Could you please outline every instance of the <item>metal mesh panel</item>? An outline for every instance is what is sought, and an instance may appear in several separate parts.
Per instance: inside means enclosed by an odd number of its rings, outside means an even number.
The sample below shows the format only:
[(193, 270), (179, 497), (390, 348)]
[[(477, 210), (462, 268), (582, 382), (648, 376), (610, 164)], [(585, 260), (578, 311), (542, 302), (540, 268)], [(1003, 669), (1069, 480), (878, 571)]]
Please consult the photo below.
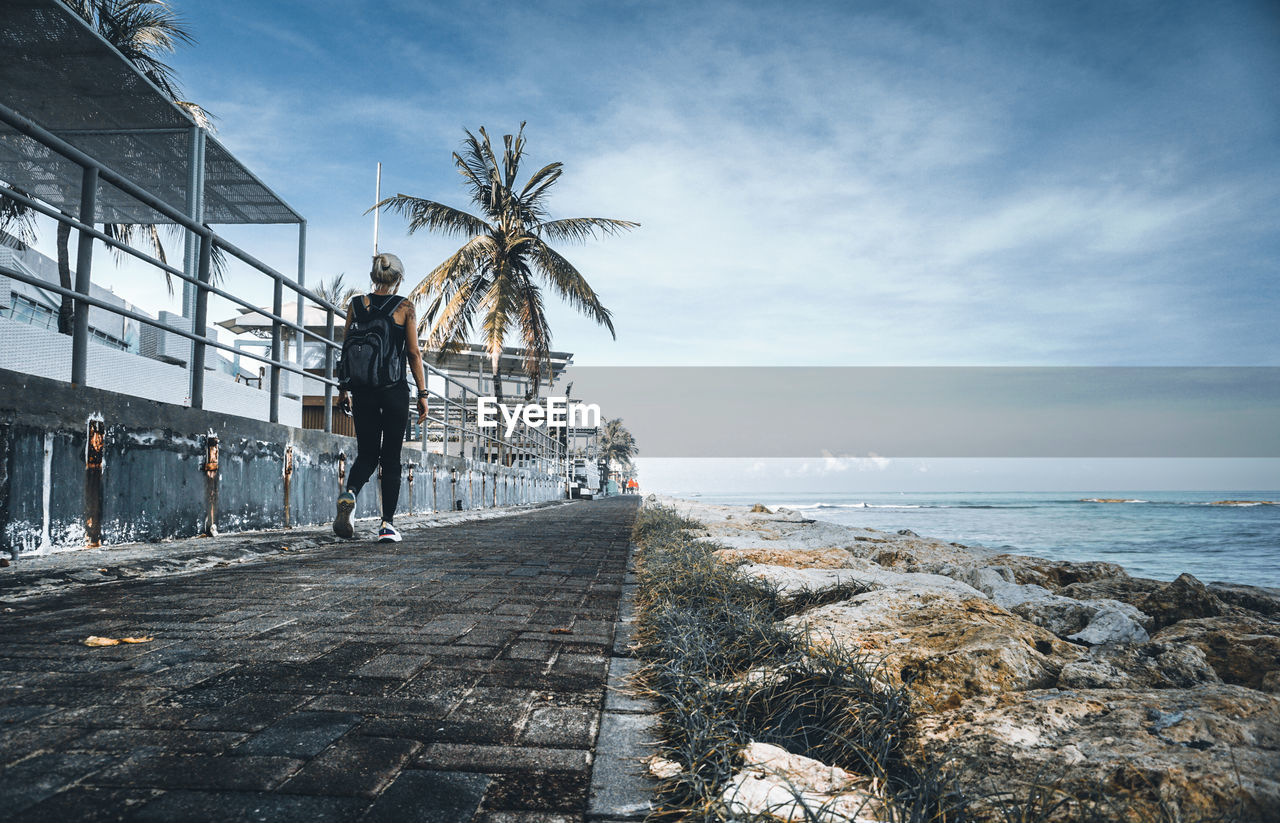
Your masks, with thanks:
[[(72, 12), (55, 0), (3, 0), (0, 4), (0, 100), (177, 209), (185, 213), (189, 178), (188, 147), (193, 121)], [(205, 147), (205, 221), (209, 223), (270, 223), (299, 222), (300, 217), (211, 137)], [(0, 123), (0, 178), (71, 214), (78, 210), (81, 169), (52, 151)], [(103, 186), (98, 205), (100, 220), (125, 223), (158, 223), (156, 212), (111, 187)]]

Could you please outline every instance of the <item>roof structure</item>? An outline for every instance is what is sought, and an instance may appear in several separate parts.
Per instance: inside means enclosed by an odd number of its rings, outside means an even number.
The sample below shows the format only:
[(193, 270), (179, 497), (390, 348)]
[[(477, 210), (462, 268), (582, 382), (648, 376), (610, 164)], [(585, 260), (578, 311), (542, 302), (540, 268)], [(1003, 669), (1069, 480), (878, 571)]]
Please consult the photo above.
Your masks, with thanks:
[[(452, 375), (468, 375), (485, 378), (490, 374), (491, 360), (484, 346), (477, 344), (468, 344), (460, 352), (448, 354), (424, 350), (424, 358), (433, 366)], [(262, 337), (269, 336), (274, 323), (265, 315), (271, 307), (262, 307), (261, 312), (245, 311), (236, 316), (215, 323), (234, 334), (252, 334)], [(501, 359), (504, 380), (517, 381), (523, 379), (524, 348), (504, 347)], [(549, 355), (549, 369), (544, 378), (549, 385), (559, 378), (572, 363), (573, 353), (553, 350)], [(319, 306), (308, 302), (304, 307), (305, 327), (316, 333), (324, 333), (327, 322), (327, 311)], [(296, 302), (287, 302), (282, 307), (283, 317), (293, 317), (296, 312)], [(340, 337), (344, 322), (339, 318), (337, 322)]]
[[(251, 333), (261, 337), (270, 337), (273, 322), (267, 315), (271, 310), (271, 306), (262, 306), (259, 311), (246, 310), (237, 316), (215, 323), (236, 335)], [(304, 304), (303, 325), (310, 331), (317, 334), (323, 334), (327, 329), (327, 309), (310, 302)], [(296, 316), (297, 310), (297, 301), (290, 301), (283, 304), (281, 316), (288, 318)], [(337, 317), (335, 322), (340, 334), (345, 322), (342, 317)], [(293, 330), (286, 328), (283, 333), (289, 337), (293, 334)]]
[[(487, 375), (489, 371), (491, 361), (485, 346), (478, 344), (467, 344), (457, 353), (431, 352), (427, 354), (433, 365), (444, 370), (461, 372), (477, 370)], [(503, 350), (501, 360), (504, 372), (511, 366), (519, 366), (523, 364), (526, 352), (524, 348), (506, 346)], [(557, 375), (571, 364), (574, 355), (569, 352), (551, 351), (549, 355), (551, 369)]]
[[(3, 0), (0, 4), (0, 101), (184, 213), (188, 210), (188, 190), (192, 181), (191, 144), (196, 122), (75, 13), (57, 0)], [(210, 224), (301, 223), (303, 218), (262, 182), (213, 137), (205, 133), (203, 157), (204, 189), (203, 222)], [(0, 179), (68, 213), (77, 213), (80, 200), (81, 168), (47, 148), (0, 122)], [(103, 181), (98, 192), (97, 213), (99, 222), (156, 224), (171, 221)]]

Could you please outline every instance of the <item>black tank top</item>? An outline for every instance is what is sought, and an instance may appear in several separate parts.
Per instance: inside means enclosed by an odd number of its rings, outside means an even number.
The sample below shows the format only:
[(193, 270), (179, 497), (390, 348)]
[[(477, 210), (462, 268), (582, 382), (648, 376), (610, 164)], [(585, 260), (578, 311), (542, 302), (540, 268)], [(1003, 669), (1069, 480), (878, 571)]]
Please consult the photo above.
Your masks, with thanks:
[[(404, 376), (400, 383), (407, 383), (407, 330), (405, 326), (391, 321), (389, 325), (392, 362), (401, 363), (401, 371)], [(373, 293), (369, 293), (365, 296), (368, 301), (368, 312), (385, 312), (390, 317), (405, 298), (395, 294), (381, 295)]]

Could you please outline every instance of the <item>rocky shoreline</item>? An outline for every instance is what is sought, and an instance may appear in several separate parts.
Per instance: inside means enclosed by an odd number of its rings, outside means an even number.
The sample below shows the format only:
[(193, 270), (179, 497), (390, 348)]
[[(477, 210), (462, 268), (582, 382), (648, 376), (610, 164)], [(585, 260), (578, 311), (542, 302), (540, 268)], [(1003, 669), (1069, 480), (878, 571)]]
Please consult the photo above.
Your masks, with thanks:
[(852, 583), (869, 584), (871, 590), (806, 610), (781, 621), (815, 645), (836, 644), (864, 653), (887, 688), (903, 688), (910, 695), (921, 753), (949, 764), (965, 794), (978, 798), (1041, 781), (1067, 796), (1124, 796), (1140, 819), (1280, 820), (1280, 591), (1236, 584), (1204, 583), (1186, 574), (1171, 582), (1132, 577), (1114, 563), (1053, 561), (971, 547), (903, 531), (891, 533), (812, 520), (784, 508), (774, 512), (649, 496), (646, 505), (667, 505), (702, 527), (694, 533), (716, 544), (719, 559), (789, 595), (816, 593)]

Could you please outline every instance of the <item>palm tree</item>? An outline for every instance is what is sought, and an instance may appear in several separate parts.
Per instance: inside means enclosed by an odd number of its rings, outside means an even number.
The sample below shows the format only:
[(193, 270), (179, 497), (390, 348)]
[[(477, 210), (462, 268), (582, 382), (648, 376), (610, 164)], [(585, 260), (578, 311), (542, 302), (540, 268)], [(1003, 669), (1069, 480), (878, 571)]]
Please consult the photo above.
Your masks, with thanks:
[(350, 299), (357, 294), (358, 289), (351, 287), (347, 287), (344, 281), (345, 273), (341, 273), (326, 281), (321, 281), (314, 289), (315, 294), (341, 310), (346, 311)]
[(632, 459), (638, 451), (633, 435), (622, 423), (622, 418), (607, 419), (601, 428), (599, 441), (600, 457), (605, 460), (611, 471), (622, 473), (630, 472), (633, 466)]
[(460, 351), (478, 321), (491, 366), (495, 397), (502, 402), (500, 360), (506, 337), (514, 333), (525, 349), (523, 366), (535, 394), (549, 359), (551, 335), (544, 312), (542, 286), (546, 286), (579, 311), (603, 325), (616, 338), (611, 315), (579, 271), (548, 243), (553, 242), (578, 242), (635, 228), (639, 223), (607, 218), (549, 219), (545, 201), (563, 170), (561, 162), (552, 163), (536, 171), (518, 188), (517, 180), (525, 149), (524, 122), (517, 134), (503, 136), (504, 150), (500, 159), (495, 153), (486, 130), (481, 126), (478, 137), (467, 129), (462, 153), (453, 153), (454, 162), (482, 216), (477, 216), (437, 202), (400, 193), (373, 206), (386, 207), (407, 217), (409, 234), (424, 229), (467, 240), (459, 250), (439, 265), (410, 291), (410, 300), (431, 299), (420, 323), (419, 333), (427, 336), (429, 348), (454, 353)]

